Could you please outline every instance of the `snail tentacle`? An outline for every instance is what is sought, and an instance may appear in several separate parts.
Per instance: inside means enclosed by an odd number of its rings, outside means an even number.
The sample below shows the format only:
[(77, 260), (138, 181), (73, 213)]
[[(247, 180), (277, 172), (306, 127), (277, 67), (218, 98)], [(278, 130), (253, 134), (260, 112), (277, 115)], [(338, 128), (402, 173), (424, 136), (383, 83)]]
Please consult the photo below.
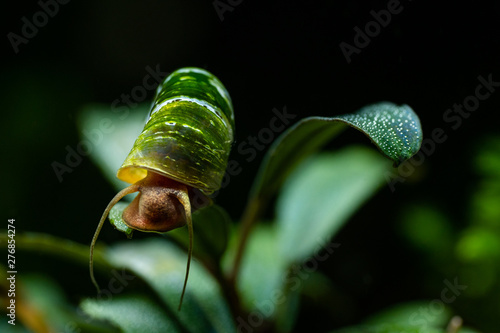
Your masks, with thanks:
[(91, 243), (90, 250), (90, 262), (89, 260), (90, 275), (92, 282), (96, 288), (98, 293), (100, 293), (100, 288), (95, 278), (93, 268), (93, 259), (94, 249), (97, 239), (105, 221), (110, 211), (114, 205), (120, 201), (123, 197), (127, 195), (138, 191), (140, 186), (140, 181), (120, 191), (110, 202), (106, 208), (103, 214), (95, 232)]
[(193, 228), (191, 212), (191, 204), (187, 188), (183, 186), (184, 187), (177, 191), (177, 197), (179, 201), (184, 207), (185, 214), (186, 220), (186, 224), (188, 228), (189, 237), (188, 256), (186, 271), (185, 278), (178, 309), (180, 312), (182, 304), (187, 284), (190, 269), (190, 265), (192, 256), (193, 242), (193, 234), (194, 236)]

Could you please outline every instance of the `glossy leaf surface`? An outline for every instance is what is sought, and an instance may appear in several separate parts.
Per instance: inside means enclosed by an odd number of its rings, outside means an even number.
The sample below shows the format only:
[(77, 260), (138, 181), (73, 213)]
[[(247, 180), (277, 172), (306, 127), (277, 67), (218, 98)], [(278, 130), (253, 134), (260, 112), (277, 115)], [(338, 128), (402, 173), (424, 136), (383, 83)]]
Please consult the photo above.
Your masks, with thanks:
[(178, 311), (179, 299), (183, 285), (187, 259), (186, 253), (173, 244), (163, 239), (150, 238), (145, 240), (117, 244), (108, 249), (107, 254), (108, 260), (118, 267), (125, 267), (148, 283), (157, 293), (166, 306), (167, 311), (163, 310), (165, 316), (175, 316), (182, 327), (190, 332), (212, 331), (217, 332), (231, 332), (235, 330), (232, 318), (228, 307), (222, 295), (221, 289), (210, 273), (195, 260), (191, 264), (189, 281), (182, 307), (182, 311)]
[(132, 333), (141, 332), (181, 332), (174, 322), (167, 317), (159, 306), (150, 299), (142, 295), (118, 295), (109, 300), (85, 299), (81, 305), (82, 309), (94, 319), (105, 320), (120, 328), (122, 332)]
[(422, 139), (422, 132), (419, 118), (409, 106), (405, 105), (398, 106), (389, 102), (379, 102), (365, 107), (354, 113), (329, 118), (323, 117), (311, 117), (303, 119), (290, 128), (275, 141), (267, 153), (261, 166), (251, 194), (251, 198), (271, 196), (275, 193), (289, 174), (297, 165), (302, 160), (322, 147), (349, 126), (361, 131), (373, 142), (380, 151), (397, 165), (418, 152)]

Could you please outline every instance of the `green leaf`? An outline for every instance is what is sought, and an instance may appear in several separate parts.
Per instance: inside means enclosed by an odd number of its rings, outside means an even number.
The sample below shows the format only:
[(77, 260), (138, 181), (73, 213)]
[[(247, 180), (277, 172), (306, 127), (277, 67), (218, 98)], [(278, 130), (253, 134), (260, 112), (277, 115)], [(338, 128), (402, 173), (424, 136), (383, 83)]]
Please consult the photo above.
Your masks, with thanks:
[(334, 333), (398, 333), (404, 332), (411, 333), (445, 333), (445, 328), (451, 316), (451, 311), (443, 305), (443, 309), (437, 312), (430, 301), (419, 301), (417, 302), (403, 303), (384, 310), (370, 317), (364, 321), (362, 325), (345, 328), (331, 332)]
[(116, 178), (116, 172), (124, 161), (133, 145), (137, 137), (142, 131), (149, 108), (147, 105), (141, 105), (135, 108), (126, 109), (128, 108), (112, 110), (111, 105), (94, 104), (86, 106), (78, 115), (78, 119), (77, 123), (81, 138), (81, 142), (85, 141), (90, 145), (91, 149), (89, 157), (101, 170), (103, 174), (114, 186), (119, 191), (128, 185), (126, 183)]
[(181, 332), (172, 320), (171, 320), (163, 313), (161, 308), (150, 299), (141, 295), (118, 295), (109, 300), (103, 300), (87, 299), (82, 302), (81, 308), (94, 319), (99, 319), (108, 321), (121, 329), (125, 333), (148, 332)]
[(289, 264), (305, 261), (321, 248), (328, 244), (331, 238), (347, 220), (384, 182), (384, 173), (390, 166), (388, 161), (372, 150), (362, 147), (348, 147), (336, 153), (321, 154), (306, 161), (295, 170), (284, 185), (278, 198), (277, 207), (277, 225), (279, 253)]
[(349, 126), (361, 131), (375, 144), (380, 151), (397, 165), (418, 152), (422, 139), (422, 132), (419, 119), (412, 109), (407, 105), (398, 106), (388, 102), (381, 102), (363, 108), (354, 113), (331, 118), (319, 117), (311, 117), (303, 119), (283, 133), (272, 145), (265, 157), (251, 192), (251, 198), (267, 197), (275, 193), (289, 174), (297, 165), (302, 160), (322, 147)]
[(122, 217), (123, 212), (125, 209), (130, 203), (128, 202), (118, 202), (110, 211), (109, 216), (108, 216), (111, 224), (119, 231), (125, 233), (128, 239), (131, 239), (133, 235), (134, 230), (126, 225)]
[(164, 239), (156, 238), (151, 238), (143, 240), (123, 243), (110, 247), (107, 256), (110, 262), (119, 267), (127, 268), (145, 281), (154, 289), (163, 301), (169, 311), (165, 315), (170, 317), (175, 316), (176, 320), (188, 331), (195, 332), (211, 331), (216, 332), (234, 332), (235, 328), (231, 314), (222, 294), (220, 286), (210, 273), (195, 260), (192, 261), (188, 283), (181, 311), (177, 311), (185, 275), (187, 259), (186, 253), (173, 244)]
[(286, 300), (283, 291), (283, 285), (286, 280), (287, 264), (279, 254), (276, 240), (277, 238), (276, 228), (272, 225), (266, 225), (262, 224), (257, 226), (250, 236), (244, 256), (242, 260), (241, 272), (238, 279), (238, 288), (241, 293), (242, 302), (244, 307), (250, 312), (254, 309), (263, 315), (265, 319), (273, 318), (277, 305), (282, 303)]
[(403, 326), (426, 327), (432, 327), (437, 328), (446, 326), (452, 316), (451, 310), (442, 303), (442, 309), (436, 311), (436, 307), (433, 303), (433, 301), (414, 301), (416, 302), (411, 302), (394, 305), (375, 314), (363, 321), (364, 324), (371, 325), (396, 324)]
[[(332, 333), (432, 333), (444, 333), (449, 332), (445, 329), (448, 325), (452, 316), (449, 308), (445, 306), (442, 310), (436, 311), (436, 307), (432, 305), (432, 301), (416, 301), (393, 306), (372, 316), (359, 325), (348, 327), (333, 331)], [(466, 327), (460, 327), (456, 333), (479, 333), (479, 331)]]
[(418, 152), (422, 141), (422, 131), (419, 118), (408, 105), (397, 106), (391, 103), (385, 102), (372, 105), (363, 108), (356, 113), (339, 116), (338, 119), (359, 130), (369, 137), (370, 139), (384, 155), (393, 160), (397, 166)]

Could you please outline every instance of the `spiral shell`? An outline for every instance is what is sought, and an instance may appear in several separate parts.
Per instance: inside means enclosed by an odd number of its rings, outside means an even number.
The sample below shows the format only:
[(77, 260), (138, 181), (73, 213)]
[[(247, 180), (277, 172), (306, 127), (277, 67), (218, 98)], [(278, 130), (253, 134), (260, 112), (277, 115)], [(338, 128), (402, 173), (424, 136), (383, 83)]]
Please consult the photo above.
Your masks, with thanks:
[(146, 177), (147, 169), (202, 191), (205, 194), (210, 194), (219, 189), (223, 178), (234, 134), (234, 114), (231, 99), (223, 84), (213, 75), (205, 70), (197, 68), (182, 68), (169, 75), (159, 87), (158, 91), (146, 124), (126, 159), (117, 173), (118, 178), (129, 183), (134, 183)]

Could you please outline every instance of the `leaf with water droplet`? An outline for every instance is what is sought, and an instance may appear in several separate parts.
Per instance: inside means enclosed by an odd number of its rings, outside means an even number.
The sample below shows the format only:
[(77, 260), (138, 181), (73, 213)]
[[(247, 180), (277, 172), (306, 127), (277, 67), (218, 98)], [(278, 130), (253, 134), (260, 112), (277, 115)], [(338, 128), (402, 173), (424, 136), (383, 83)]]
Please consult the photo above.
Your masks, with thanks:
[(364, 107), (353, 114), (347, 114), (335, 117), (309, 117), (301, 120), (282, 134), (272, 145), (265, 157), (253, 186), (250, 198), (267, 198), (275, 193), (292, 170), (305, 158), (320, 149), (349, 126), (354, 128), (365, 134), (385, 156), (394, 161), (394, 166), (398, 165), (418, 152), (422, 141), (422, 131), (419, 118), (408, 105), (398, 105), (388, 102), (381, 102)]
[(400, 164), (418, 152), (422, 141), (422, 131), (419, 119), (412, 109), (407, 105), (398, 106), (388, 102), (383, 102), (362, 108), (357, 113), (343, 115), (333, 119), (342, 121), (354, 128), (359, 130), (369, 137), (384, 155), (393, 160), (396, 166)]

